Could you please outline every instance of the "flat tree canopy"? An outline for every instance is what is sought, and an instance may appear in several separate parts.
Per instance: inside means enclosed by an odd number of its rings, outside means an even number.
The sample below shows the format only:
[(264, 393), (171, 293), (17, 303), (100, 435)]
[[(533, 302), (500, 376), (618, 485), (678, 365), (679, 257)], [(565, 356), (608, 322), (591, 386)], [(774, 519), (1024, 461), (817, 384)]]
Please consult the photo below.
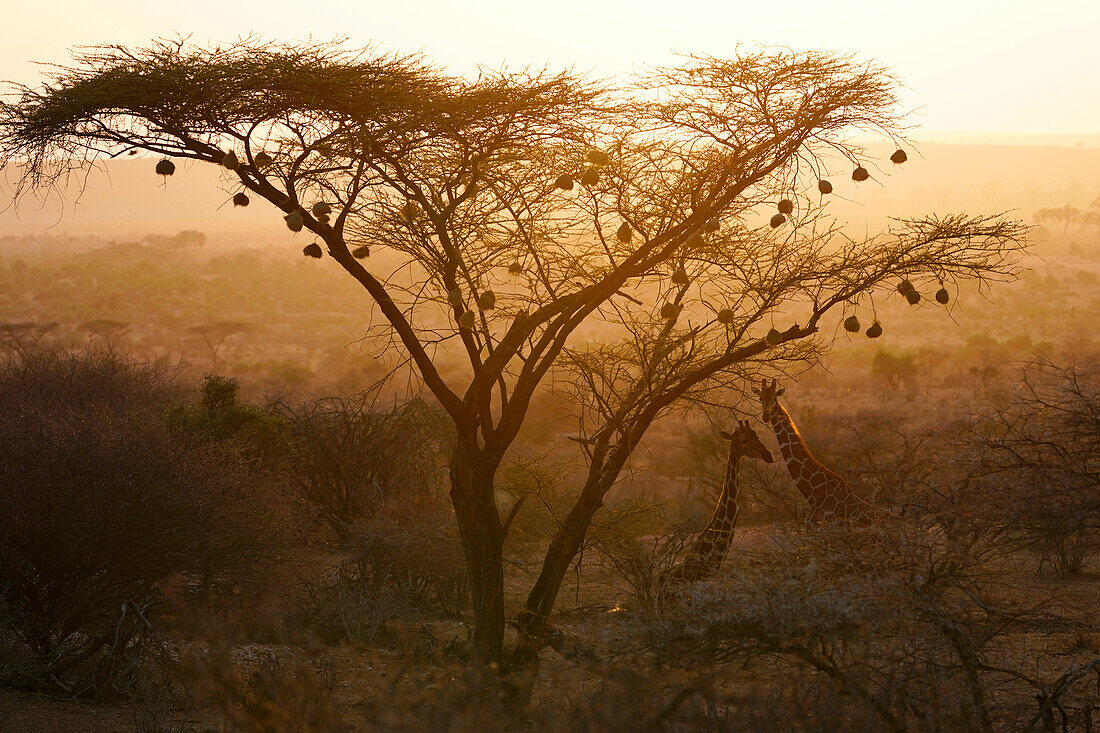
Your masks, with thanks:
[[(827, 160), (870, 165), (851, 136), (865, 132), (897, 139), (895, 79), (876, 65), (814, 52), (747, 52), (729, 60), (697, 55), (618, 84), (547, 71), (484, 71), (475, 78), (453, 76), (415, 57), (348, 51), (337, 45), (265, 45), (249, 42), (210, 50), (164, 40), (138, 50), (109, 46), (84, 53), (40, 88), (22, 88), (0, 107), (0, 162), (21, 169), (20, 193), (52, 184), (102, 158), (135, 150), (222, 166), (232, 187), (275, 204), (293, 231), (304, 228), (334, 264), (358, 281), (386, 320), (390, 336), (455, 423), (457, 439), (451, 462), (451, 495), (472, 582), (475, 664), (533, 665), (562, 579), (602, 499), (652, 421), (678, 401), (738, 378), (754, 365), (808, 354), (824, 315), (891, 292), (902, 277), (917, 286), (1010, 276), (1024, 229), (998, 217), (957, 215), (900, 222), (893, 232), (860, 241), (848, 238), (825, 214)], [(575, 368), (581, 401), (587, 406), (589, 478), (555, 539), (519, 622), (521, 638), (512, 658), (505, 658), (502, 545), (507, 528), (494, 499), (494, 476), (524, 422), (532, 398), (551, 368)], [(368, 255), (385, 247), (399, 259), (408, 278), (390, 278)], [(436, 355), (462, 353), (465, 371), (441, 373)], [(769, 335), (772, 314), (796, 310), (803, 315)]]

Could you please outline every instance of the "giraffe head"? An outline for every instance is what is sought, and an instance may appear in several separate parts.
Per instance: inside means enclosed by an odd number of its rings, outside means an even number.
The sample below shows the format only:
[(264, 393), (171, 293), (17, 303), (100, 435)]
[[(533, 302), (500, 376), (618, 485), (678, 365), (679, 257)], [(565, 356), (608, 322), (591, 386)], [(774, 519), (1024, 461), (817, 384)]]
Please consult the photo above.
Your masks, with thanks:
[(785, 390), (779, 386), (777, 380), (772, 379), (770, 383), (766, 380), (762, 380), (760, 388), (753, 386), (753, 392), (759, 396), (762, 408), (762, 420), (766, 423), (771, 423), (774, 415), (778, 397), (784, 394)]
[(731, 433), (719, 430), (721, 437), (730, 441), (730, 453), (736, 452), (743, 457), (756, 458), (768, 463), (774, 463), (774, 458), (771, 453), (760, 440), (757, 434), (752, 428), (747, 421), (739, 421), (737, 429)]

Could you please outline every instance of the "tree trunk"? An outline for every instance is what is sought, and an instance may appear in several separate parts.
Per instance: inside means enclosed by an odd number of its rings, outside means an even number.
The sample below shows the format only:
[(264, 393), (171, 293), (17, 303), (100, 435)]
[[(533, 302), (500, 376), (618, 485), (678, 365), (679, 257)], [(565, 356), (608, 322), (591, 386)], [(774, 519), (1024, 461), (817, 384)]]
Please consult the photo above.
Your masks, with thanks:
[(503, 585), (503, 533), (494, 495), (493, 480), (498, 461), (477, 446), (476, 431), (467, 431), (460, 427), (451, 462), (451, 499), (455, 511), (469, 579), (474, 621), (472, 663), (476, 670), (500, 669), (502, 662), (504, 626)]
[(585, 537), (593, 515), (602, 504), (599, 496), (593, 501), (579, 501), (570, 512), (555, 535), (546, 553), (542, 570), (530, 593), (524, 610), (518, 620), (519, 632), (511, 662), (516, 671), (525, 670), (533, 671), (537, 665), (538, 655), (551, 613), (565, 576)]
[(566, 574), (585, 538), (595, 512), (602, 506), (603, 497), (613, 484), (629, 451), (616, 450), (607, 462), (603, 461), (606, 445), (597, 450), (591, 464), (589, 474), (580, 496), (556, 533), (546, 552), (542, 569), (529, 595), (524, 609), (518, 619), (518, 635), (510, 663), (517, 673), (523, 671), (531, 677), (537, 668), (539, 654), (551, 614)]

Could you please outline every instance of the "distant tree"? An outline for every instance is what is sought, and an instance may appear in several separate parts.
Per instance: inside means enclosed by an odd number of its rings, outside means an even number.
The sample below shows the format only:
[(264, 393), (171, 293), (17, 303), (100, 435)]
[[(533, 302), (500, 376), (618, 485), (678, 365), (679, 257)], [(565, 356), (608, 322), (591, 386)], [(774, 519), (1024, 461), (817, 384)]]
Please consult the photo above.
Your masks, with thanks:
[(111, 349), (118, 346), (119, 339), (130, 329), (131, 323), (105, 319), (96, 319), (82, 323), (78, 329), (101, 339), (104, 345)]
[(1100, 196), (1091, 203), (1089, 207), (1082, 215), (1082, 220), (1085, 225), (1100, 230)]
[(168, 249), (186, 249), (202, 247), (207, 243), (207, 235), (201, 231), (189, 230), (183, 230), (174, 235), (163, 235), (153, 234), (146, 236), (144, 241), (151, 245)]
[(29, 321), (0, 324), (0, 346), (10, 351), (20, 354), (25, 354), (29, 352), (38, 350), (43, 338), (60, 324), (56, 321), (40, 322)]
[[(290, 229), (308, 231), (310, 256), (325, 254), (364, 288), (384, 320), (383, 336), (404, 353), (456, 427), (450, 465), (451, 495), (469, 574), (474, 619), (472, 660), (477, 668), (533, 667), (564, 575), (603, 500), (650, 424), (678, 401), (736, 377), (746, 365), (793, 352), (811, 353), (820, 320), (836, 307), (892, 291), (897, 277), (918, 283), (1009, 276), (1024, 228), (1010, 221), (965, 216), (904, 222), (888, 237), (852, 242), (822, 215), (817, 187), (829, 154), (857, 162), (864, 152), (850, 142), (854, 131), (894, 132), (895, 81), (879, 68), (818, 53), (751, 53), (728, 60), (697, 56), (620, 86), (547, 72), (482, 72), (475, 80), (451, 76), (409, 57), (356, 54), (329, 45), (263, 46), (246, 43), (210, 50), (160, 41), (145, 49), (106, 47), (86, 53), (41, 88), (21, 88), (19, 98), (0, 106), (0, 160), (23, 170), (20, 192), (50, 184), (100, 157), (136, 150), (223, 166), (233, 186), (280, 208)], [(511, 518), (501, 516), (494, 490), (497, 473), (548, 373), (579, 364), (598, 420), (589, 433), (590, 475), (551, 544), (522, 614), (515, 656), (506, 659), (503, 544)], [(783, 308), (802, 308), (801, 323), (768, 337), (762, 325)], [(387, 248), (398, 262), (392, 270), (368, 258), (378, 248)], [(787, 212), (767, 223), (778, 200)], [(590, 340), (605, 327), (612, 333), (599, 344)]]
[(225, 340), (231, 336), (249, 331), (251, 327), (247, 322), (236, 320), (221, 320), (210, 323), (202, 324), (191, 327), (188, 332), (197, 335), (207, 348), (209, 352), (211, 361), (211, 370), (215, 372), (219, 371), (219, 351)]
[(1059, 239), (1064, 239), (1070, 227), (1082, 220), (1082, 213), (1078, 208), (1068, 205), (1059, 208), (1041, 209), (1037, 211), (1034, 217), (1036, 222), (1057, 232)]
[(914, 356), (910, 353), (896, 353), (880, 348), (873, 357), (871, 370), (872, 376), (883, 379), (893, 388), (899, 388), (903, 382), (914, 379), (917, 373), (917, 368), (914, 362)]

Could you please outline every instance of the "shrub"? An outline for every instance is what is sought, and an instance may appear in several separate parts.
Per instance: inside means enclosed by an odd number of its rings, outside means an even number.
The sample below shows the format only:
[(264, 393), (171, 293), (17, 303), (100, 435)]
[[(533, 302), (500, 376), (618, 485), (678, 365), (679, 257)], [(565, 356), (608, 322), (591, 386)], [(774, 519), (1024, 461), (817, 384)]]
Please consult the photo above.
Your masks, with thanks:
[(388, 411), (375, 410), (371, 393), (352, 398), (328, 398), (306, 402), (296, 406), (282, 405), (280, 409), (290, 425), (294, 480), (300, 493), (320, 509), (342, 541), (350, 540), (355, 522), (367, 516), (389, 497), (407, 498), (434, 493), (440, 484), (443, 462), (439, 456), (449, 441), (439, 411), (420, 400), (415, 400)]
[(182, 440), (163, 424), (163, 407), (179, 393), (169, 374), (156, 365), (136, 364), (114, 354), (43, 352), (10, 358), (0, 363), (0, 503), (6, 514), (0, 526), (0, 630), (16, 651), (5, 659), (3, 674), (17, 682), (52, 688), (74, 696), (109, 697), (128, 694), (157, 645), (155, 632), (165, 584), (178, 577), (198, 584), (241, 566), (256, 554), (258, 545), (248, 531), (247, 495), (253, 484), (251, 473), (232, 453)]
[(562, 461), (552, 460), (546, 455), (529, 455), (502, 464), (495, 482), (496, 498), (504, 521), (511, 520), (507, 527), (506, 550), (513, 561), (522, 562), (529, 560), (533, 552), (537, 552), (552, 540), (572, 506), (573, 497), (561, 490), (566, 481), (572, 466)]
[(300, 625), (315, 632), (326, 642), (333, 643), (344, 639), (362, 643), (372, 642), (389, 622), (415, 620), (430, 616), (458, 617), (466, 606), (469, 590), (462, 550), (454, 529), (453, 519), (446, 507), (416, 501), (403, 504), (401, 511), (381, 511), (378, 516), (355, 525), (345, 546), (352, 553), (318, 580), (303, 579), (303, 593), (297, 617)]
[(182, 677), (188, 690), (198, 702), (217, 714), (228, 729), (251, 731), (255, 733), (333, 733), (353, 729), (335, 702), (336, 677), (330, 665), (312, 665), (304, 660), (278, 656), (270, 651), (235, 654), (223, 648), (214, 648), (207, 655), (189, 658), (183, 666)]
[[(621, 500), (610, 505), (598, 518), (589, 534), (600, 564), (610, 573), (625, 583), (635, 601), (645, 608), (655, 610), (661, 607), (673, 590), (670, 574), (685, 558), (700, 528), (696, 523), (670, 523), (661, 514), (658, 508), (646, 502)], [(655, 524), (662, 527), (662, 531), (641, 533), (637, 529), (650, 528)]]
[(704, 664), (750, 667), (762, 658), (780, 663), (788, 676), (807, 677), (806, 699), (780, 705), (788, 711), (822, 706), (834, 718), (861, 721), (856, 728), (904, 730), (921, 729), (986, 730), (1007, 726), (1014, 711), (997, 708), (998, 699), (1027, 699), (1029, 691), (1019, 683), (1027, 677), (1006, 667), (997, 668), (987, 660), (1003, 659), (1012, 646), (1003, 636), (1013, 625), (1026, 625), (1031, 617), (1006, 603), (995, 536), (972, 532), (966, 541), (951, 541), (925, 524), (895, 520), (876, 526), (806, 528), (777, 535), (756, 562), (712, 583), (697, 585), (648, 621), (648, 643), (660, 662), (694, 668)]
[(270, 468), (283, 461), (286, 453), (288, 424), (272, 410), (242, 403), (239, 398), (239, 382), (234, 378), (206, 374), (200, 387), (200, 400), (195, 404), (176, 404), (167, 413), (168, 424), (174, 429), (205, 441), (214, 442), (231, 442), (259, 467)]
[(975, 422), (968, 446), (973, 511), (1000, 523), (1019, 544), (1039, 551), (1042, 567), (1048, 567), (1060, 575), (1082, 573), (1089, 559), (1100, 552), (1100, 366), (1061, 367), (1045, 362), (1028, 364), (1015, 391), (1004, 396), (1002, 403)]

